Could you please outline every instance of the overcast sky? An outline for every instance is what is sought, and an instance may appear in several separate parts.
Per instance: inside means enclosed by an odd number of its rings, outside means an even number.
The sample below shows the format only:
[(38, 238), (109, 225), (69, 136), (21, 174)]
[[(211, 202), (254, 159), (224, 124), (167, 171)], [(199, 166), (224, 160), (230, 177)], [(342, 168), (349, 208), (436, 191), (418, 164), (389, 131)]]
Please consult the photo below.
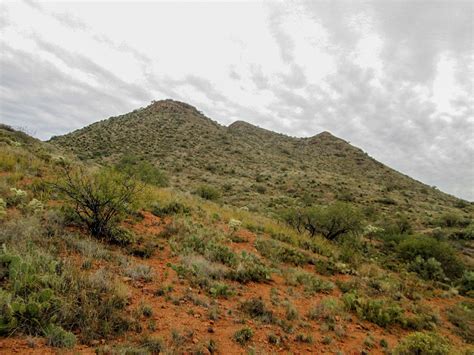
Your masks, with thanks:
[(311, 136), (326, 130), (360, 147), (385, 164), (444, 191), (474, 201), (474, 78), (474, 1), (331, 1), (243, 2), (129, 2), (0, 2), (0, 121), (15, 126), (23, 127), (41, 139), (65, 133), (96, 121), (146, 106), (153, 100), (172, 98), (192, 104), (211, 118), (226, 125), (236, 120), (244, 120), (268, 129), (294, 136)]

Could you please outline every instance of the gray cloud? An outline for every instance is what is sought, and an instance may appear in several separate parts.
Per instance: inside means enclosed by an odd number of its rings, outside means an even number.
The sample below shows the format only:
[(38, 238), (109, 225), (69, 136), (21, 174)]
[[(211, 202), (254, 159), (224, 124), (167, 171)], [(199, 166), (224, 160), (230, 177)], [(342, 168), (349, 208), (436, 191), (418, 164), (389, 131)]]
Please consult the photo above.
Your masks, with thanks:
[[(64, 133), (101, 119), (126, 112), (147, 104), (152, 100), (169, 97), (191, 103), (211, 118), (226, 125), (238, 119), (293, 136), (310, 136), (328, 130), (362, 148), (379, 160), (411, 176), (455, 195), (474, 200), (474, 167), (472, 161), (474, 155), (473, 86), (474, 70), (472, 2), (435, 2), (387, 1), (375, 2), (320, 1), (292, 3), (289, 9), (280, 5), (269, 5), (268, 28), (274, 39), (284, 66), (279, 72), (268, 72), (264, 62), (248, 63), (247, 74), (229, 63), (228, 79), (235, 86), (250, 85), (249, 90), (269, 94), (273, 99), (261, 110), (249, 107), (219, 89), (210, 79), (186, 72), (180, 79), (163, 72), (157, 73), (151, 68), (152, 58), (120, 40), (93, 33), (86, 23), (67, 13), (49, 14), (66, 27), (85, 32), (104, 46), (131, 54), (142, 69), (145, 82), (140, 84), (126, 82), (84, 54), (72, 52), (52, 44), (46, 38), (33, 34), (29, 36), (39, 50), (60, 61), (66, 67), (83, 74), (99, 85), (95, 85), (64, 72), (49, 61), (42, 60), (34, 53), (19, 50), (6, 43), (1, 44), (0, 75), (1, 121), (16, 126), (26, 126), (42, 138)], [(316, 84), (297, 60), (295, 52), (297, 33), (288, 33), (282, 25), (288, 10), (298, 11), (325, 28), (329, 36), (327, 51), (336, 58), (336, 71)], [(456, 83), (467, 96), (452, 103), (453, 113), (441, 115), (434, 104), (419, 94), (418, 87), (431, 88), (436, 72), (436, 65), (442, 53), (449, 53), (456, 61)], [(371, 20), (371, 26), (384, 42), (381, 54), (382, 76), (371, 68), (362, 68), (353, 62), (352, 53), (360, 36), (349, 25), (349, 18), (362, 14)], [(190, 87), (206, 97), (205, 103), (180, 94), (182, 86)], [(0, 29), (9, 25), (8, 11), (1, 7)], [(31, 6), (45, 14), (45, 7), (31, 1)], [(152, 98), (151, 92), (160, 94)], [(379, 85), (371, 84), (378, 79)]]
[(37, 42), (44, 49), (49, 50), (70, 65), (82, 71), (93, 73), (99, 82), (110, 85), (111, 91), (103, 91), (104, 87), (95, 87), (73, 78), (59, 70), (49, 62), (39, 60), (30, 53), (14, 49), (3, 43), (0, 48), (2, 55), (0, 59), (0, 92), (1, 102), (0, 110), (2, 122), (16, 126), (28, 127), (30, 131), (35, 131), (40, 138), (47, 138), (53, 135), (61, 134), (71, 130), (115, 114), (119, 114), (136, 108), (137, 104), (151, 100), (146, 91), (134, 85), (125, 83), (106, 70), (98, 66), (86, 58)]

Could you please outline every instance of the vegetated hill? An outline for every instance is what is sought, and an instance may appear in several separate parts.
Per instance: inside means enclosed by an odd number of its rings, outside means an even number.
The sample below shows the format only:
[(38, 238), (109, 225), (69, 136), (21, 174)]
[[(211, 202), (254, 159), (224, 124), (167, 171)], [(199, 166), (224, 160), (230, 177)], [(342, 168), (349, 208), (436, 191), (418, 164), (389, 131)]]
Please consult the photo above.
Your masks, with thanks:
[(228, 127), (222, 126), (206, 117), (195, 108), (187, 104), (171, 100), (163, 100), (126, 114), (99, 122), (65, 135), (51, 139), (52, 143), (74, 153), (82, 160), (92, 160), (103, 163), (119, 161), (124, 155), (130, 155), (139, 160), (150, 161), (167, 172), (172, 185), (186, 191), (194, 191), (199, 185), (206, 184), (216, 188), (222, 196), (223, 201), (240, 207), (247, 206), (250, 210), (271, 211), (294, 205), (325, 204), (334, 200), (348, 201), (364, 207), (370, 214), (374, 209), (382, 215), (402, 211), (427, 220), (459, 205), (466, 205), (462, 201), (408, 177), (378, 162), (361, 150), (327, 132), (321, 133), (309, 138), (296, 138), (272, 132), (241, 121), (235, 122)]
[[(353, 213), (351, 204), (332, 204), (325, 208), (315, 208), (316, 224), (344, 217), (346, 232), (331, 240), (319, 232), (313, 236), (279, 220), (260, 213), (215, 202), (172, 188), (162, 188), (135, 180), (121, 170), (95, 164), (84, 164), (59, 149), (0, 124), (0, 353), (49, 354), (63, 352), (93, 354), (270, 354), (282, 352), (304, 354), (472, 354), (474, 311), (474, 276), (472, 259), (461, 253), (472, 246), (474, 227), (470, 206), (454, 209), (437, 220), (433, 229), (414, 232), (405, 219), (394, 225), (386, 221), (374, 224), (374, 217)], [(252, 134), (293, 142), (293, 139), (250, 127)], [(331, 144), (348, 144), (326, 134), (316, 138), (318, 144), (327, 139)], [(249, 124), (239, 123), (232, 127), (245, 136)], [(203, 118), (203, 125), (221, 127)], [(96, 218), (107, 228), (97, 229)], [(141, 175), (140, 179), (158, 176), (153, 174)]]

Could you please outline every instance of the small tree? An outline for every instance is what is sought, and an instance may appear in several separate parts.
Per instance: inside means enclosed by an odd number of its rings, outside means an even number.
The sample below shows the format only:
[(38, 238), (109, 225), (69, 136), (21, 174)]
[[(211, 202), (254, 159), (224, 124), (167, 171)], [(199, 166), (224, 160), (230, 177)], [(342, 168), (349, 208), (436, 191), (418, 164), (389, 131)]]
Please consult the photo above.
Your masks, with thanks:
[(65, 195), (72, 204), (75, 213), (88, 229), (93, 236), (106, 239), (111, 239), (113, 230), (120, 220), (136, 201), (138, 190), (138, 186), (134, 179), (125, 176), (109, 168), (105, 168), (93, 173), (87, 173), (82, 169), (73, 169), (69, 166), (65, 166), (63, 170), (63, 175), (61, 181), (54, 186)]
[(321, 206), (313, 207), (297, 211), (290, 211), (286, 213), (285, 220), (292, 226), (297, 229), (300, 233), (305, 229), (313, 238), (318, 232), (328, 239), (333, 240), (344, 234), (361, 232), (361, 217), (359, 212), (346, 203), (337, 202), (329, 206)]

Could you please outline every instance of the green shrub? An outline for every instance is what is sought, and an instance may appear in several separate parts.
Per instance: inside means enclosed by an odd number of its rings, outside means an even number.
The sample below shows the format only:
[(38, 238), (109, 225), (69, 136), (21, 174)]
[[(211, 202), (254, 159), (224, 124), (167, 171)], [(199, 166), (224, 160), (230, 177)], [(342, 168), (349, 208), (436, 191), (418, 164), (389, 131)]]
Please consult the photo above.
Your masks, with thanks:
[(285, 305), (285, 310), (286, 318), (288, 321), (292, 321), (297, 319), (299, 318), (299, 314), (297, 309), (296, 308), (290, 301), (286, 301), (284, 305)]
[(409, 335), (402, 340), (396, 347), (393, 351), (394, 355), (411, 355), (415, 354), (426, 355), (446, 355), (450, 354), (450, 346), (447, 340), (443, 337), (441, 337), (434, 333), (415, 332)]
[(246, 344), (252, 339), (253, 335), (253, 331), (252, 329), (248, 327), (244, 327), (234, 333), (233, 338), (236, 342), (242, 345), (244, 345)]
[(228, 285), (224, 283), (220, 283), (216, 282), (211, 284), (208, 290), (209, 294), (213, 297), (220, 297), (227, 298), (233, 295), (234, 295), (234, 290)]
[(254, 319), (257, 319), (265, 323), (271, 323), (274, 321), (273, 312), (267, 308), (264, 302), (261, 298), (253, 298), (243, 302), (240, 306), (240, 310), (242, 311)]
[(402, 322), (403, 309), (395, 304), (384, 300), (370, 299), (360, 297), (353, 293), (347, 293), (343, 295), (343, 300), (347, 309), (351, 311), (355, 311), (360, 318), (365, 319), (378, 325), (384, 327), (396, 323)]
[(406, 235), (411, 233), (413, 229), (411, 224), (408, 219), (409, 218), (405, 215), (398, 215), (397, 217), (386, 225), (384, 227), (384, 231), (383, 231), (378, 232), (387, 235)]
[(410, 329), (418, 331), (423, 330), (434, 330), (440, 322), (439, 314), (433, 312), (430, 307), (426, 306), (419, 305), (415, 305), (412, 310), (413, 314), (402, 317), (401, 322), (402, 327), (406, 329)]
[(461, 302), (449, 308), (447, 311), (448, 320), (456, 327), (455, 332), (463, 338), (467, 343), (474, 344), (474, 302)]
[(200, 185), (196, 190), (196, 194), (202, 198), (208, 200), (214, 201), (218, 199), (220, 195), (219, 191), (213, 187), (208, 185)]
[(466, 295), (472, 297), (474, 297), (474, 271), (469, 271), (465, 270), (459, 282), (459, 290), (461, 294)]
[(306, 293), (310, 295), (321, 292), (329, 292), (334, 288), (334, 284), (332, 282), (326, 281), (312, 274), (302, 270), (289, 271), (286, 275), (285, 275), (289, 284), (298, 285), (298, 284), (303, 286)]
[(60, 300), (55, 294), (52, 288), (54, 285), (62, 281), (60, 276), (55, 274), (55, 270), (57, 262), (47, 255), (41, 254), (36, 254), (37, 259), (26, 259), (16, 254), (10, 253), (4, 249), (0, 254), (0, 279), (7, 279), (7, 284), (5, 288), (1, 290), (0, 305), (0, 334), (10, 334), (17, 331), (29, 334), (41, 334), (46, 327), (57, 317), (57, 309), (61, 304)]
[[(0, 279), (4, 280), (0, 297), (0, 334), (12, 334), (16, 332), (35, 335), (43, 335), (45, 329), (51, 326), (62, 327), (66, 329), (77, 329), (81, 331), (81, 339), (86, 342), (97, 338), (119, 333), (129, 328), (130, 323), (124, 312), (128, 297), (111, 276), (103, 271), (88, 275), (83, 275), (69, 265), (46, 254), (34, 249), (22, 254), (9, 252), (4, 248), (0, 253)], [(55, 328), (50, 328), (55, 330), (54, 334), (61, 333)]]
[(173, 201), (165, 205), (161, 205), (161, 204), (156, 202), (152, 204), (151, 208), (151, 212), (155, 215), (159, 217), (164, 217), (169, 215), (184, 214), (189, 214), (190, 212), (190, 208), (181, 203), (177, 201)]
[(147, 161), (143, 161), (136, 157), (129, 155), (123, 157), (116, 166), (116, 169), (125, 174), (131, 178), (137, 179), (143, 182), (154, 185), (160, 187), (165, 187), (169, 186), (169, 180), (165, 173)]
[(295, 248), (288, 246), (283, 243), (274, 240), (268, 239), (258, 238), (255, 242), (255, 246), (258, 251), (264, 256), (269, 259), (273, 261), (288, 263), (298, 266), (306, 264), (313, 260), (309, 255), (308, 255)]
[(134, 233), (127, 229), (118, 226), (114, 226), (109, 229), (109, 230), (107, 234), (107, 240), (111, 243), (119, 245), (124, 246), (128, 245), (132, 243), (136, 240)]
[(308, 316), (311, 320), (322, 320), (329, 323), (334, 326), (336, 322), (336, 317), (343, 315), (343, 306), (340, 301), (334, 298), (326, 298), (321, 301), (316, 307), (314, 307), (309, 311)]
[(330, 240), (336, 239), (340, 236), (350, 233), (359, 233), (362, 228), (361, 222), (362, 220), (361, 214), (349, 204), (338, 202), (331, 205), (323, 207), (313, 207), (302, 211), (304, 227), (309, 233), (312, 238), (317, 233), (321, 234), (326, 238)]
[(76, 343), (76, 338), (74, 334), (70, 332), (66, 331), (60, 326), (50, 325), (45, 329), (45, 335), (47, 340), (47, 344), (54, 347), (65, 348), (73, 348)]
[(446, 277), (440, 263), (436, 259), (431, 257), (427, 260), (423, 259), (419, 254), (412, 263), (408, 263), (408, 270), (418, 273), (422, 278), (426, 280), (430, 280), (443, 281)]
[(397, 248), (398, 253), (401, 258), (409, 262), (413, 261), (419, 256), (425, 260), (433, 258), (440, 263), (446, 276), (450, 278), (456, 278), (461, 277), (464, 270), (464, 265), (453, 248), (447, 242), (439, 241), (433, 238), (424, 236), (415, 236), (402, 239)]
[(236, 269), (232, 270), (228, 273), (228, 277), (233, 280), (243, 283), (254, 282), (268, 282), (271, 278), (271, 274), (270, 269), (266, 266), (254, 255), (250, 253), (242, 252), (239, 262)]
[(207, 259), (214, 262), (218, 262), (231, 267), (236, 266), (238, 262), (238, 258), (236, 254), (228, 247), (224, 245), (212, 242), (209, 242), (206, 246), (205, 255)]
[(462, 217), (458, 214), (452, 213), (446, 213), (440, 217), (438, 221), (438, 225), (442, 227), (446, 227), (450, 228), (460, 226), (466, 226), (465, 222)]

